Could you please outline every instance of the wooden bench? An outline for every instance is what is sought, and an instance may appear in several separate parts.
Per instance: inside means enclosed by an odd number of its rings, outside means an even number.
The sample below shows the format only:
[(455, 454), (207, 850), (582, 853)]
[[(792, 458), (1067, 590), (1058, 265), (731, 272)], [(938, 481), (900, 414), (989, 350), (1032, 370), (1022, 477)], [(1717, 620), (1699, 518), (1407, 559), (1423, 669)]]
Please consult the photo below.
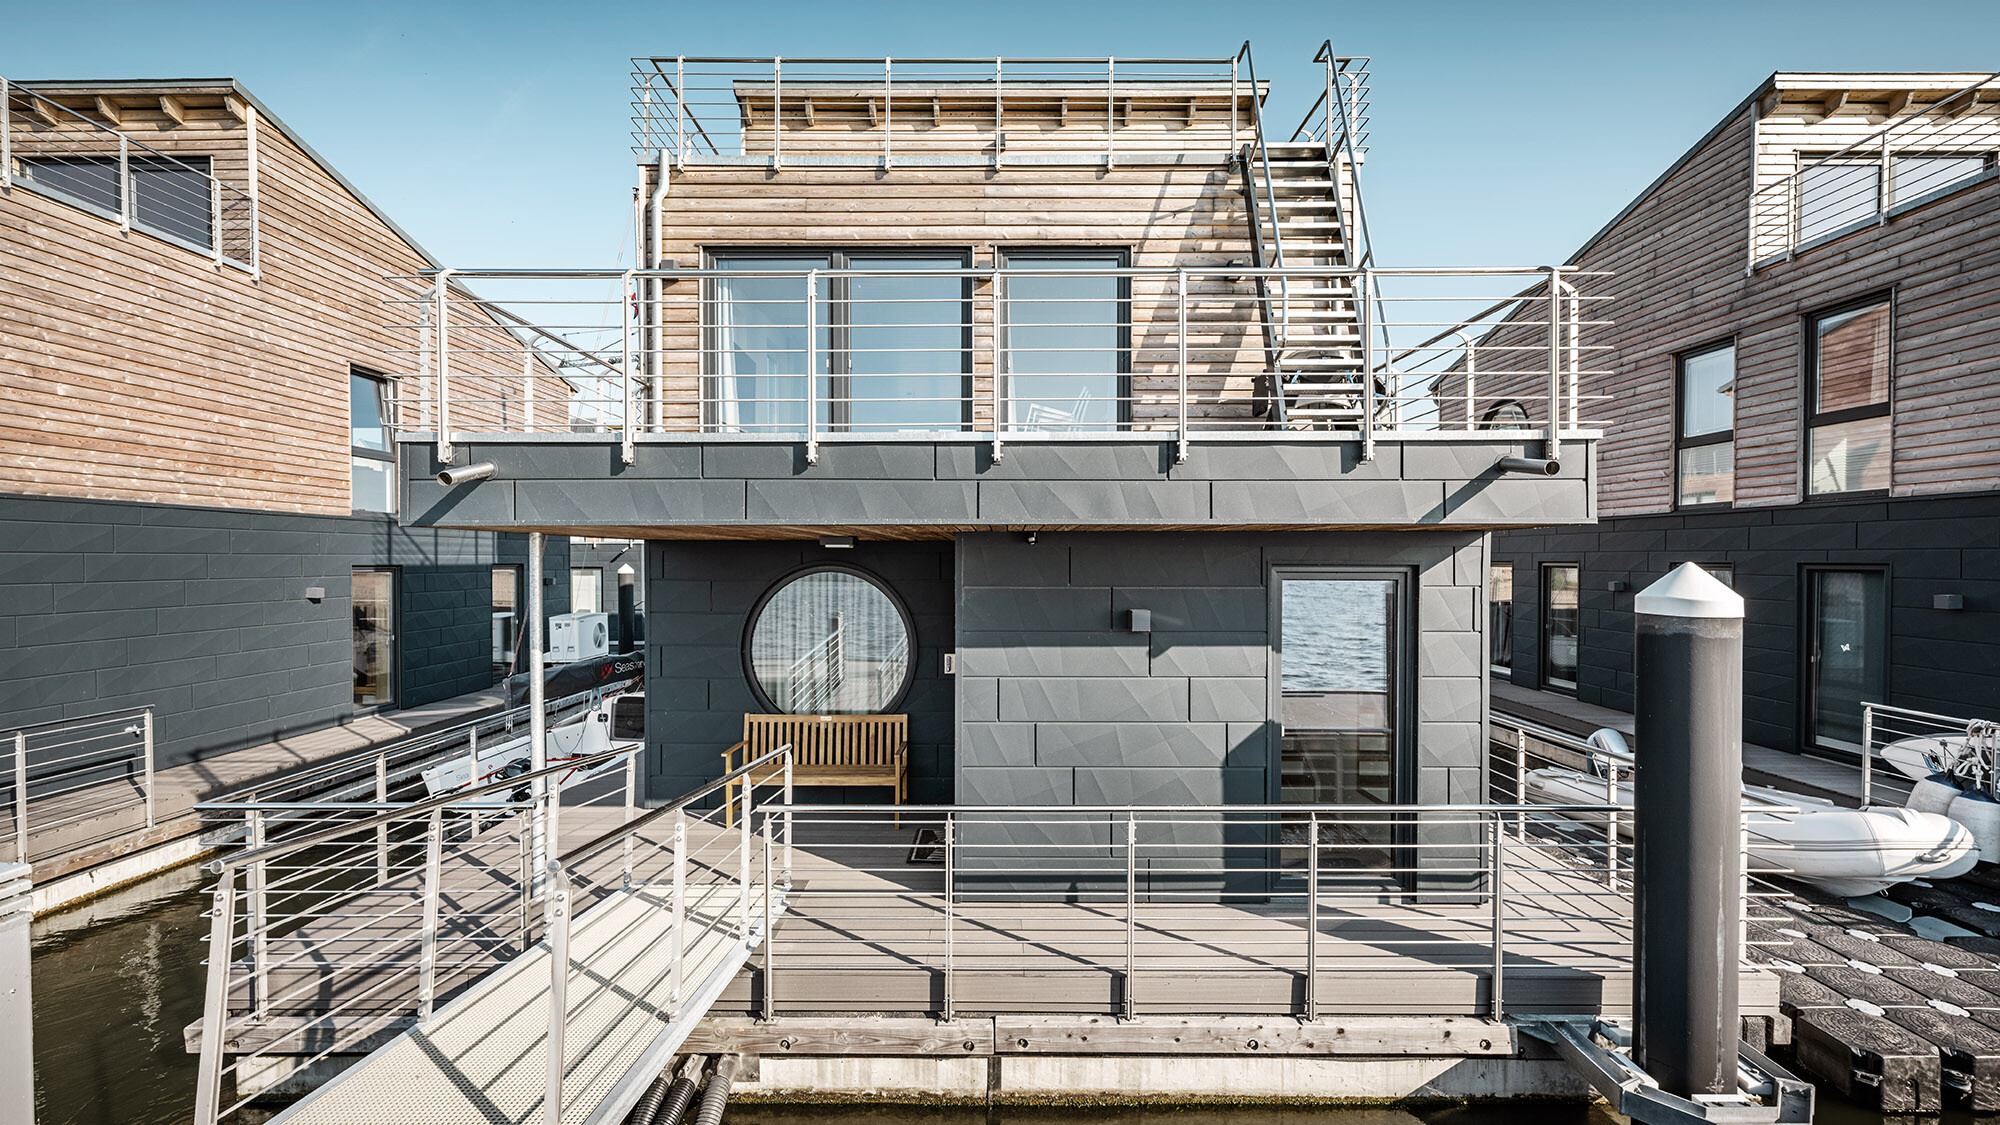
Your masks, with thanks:
[[(792, 769), (794, 785), (855, 786), (881, 786), (891, 788), (893, 803), (901, 805), (907, 797), (908, 715), (825, 715), (745, 714), (742, 740), (722, 753), (725, 775), (764, 755), (788, 744), (792, 749)], [(730, 783), (726, 789), (725, 820), (732, 825), (736, 789), (743, 779)], [(754, 784), (767, 784), (764, 778), (755, 778)]]

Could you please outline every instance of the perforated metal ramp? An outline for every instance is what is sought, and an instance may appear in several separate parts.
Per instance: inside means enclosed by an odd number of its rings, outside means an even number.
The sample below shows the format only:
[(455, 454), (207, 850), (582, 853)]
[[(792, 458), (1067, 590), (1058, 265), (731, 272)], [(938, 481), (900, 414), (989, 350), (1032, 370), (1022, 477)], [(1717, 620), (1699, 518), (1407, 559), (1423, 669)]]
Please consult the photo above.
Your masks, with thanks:
[[(687, 1000), (672, 1021), (666, 1011), (671, 967), (670, 902), (659, 888), (620, 890), (573, 920), (569, 945), (570, 972), (566, 989), (564, 1122), (584, 1125), (619, 1119), (763, 939), (764, 887), (751, 888), (749, 933), (739, 927), (739, 887), (733, 883), (688, 888), (682, 977)], [(551, 966), (545, 943), (496, 970), (419, 1027), (404, 1033), (275, 1118), (271, 1125), (525, 1125), (542, 1122)], [(772, 903), (773, 915), (782, 909), (782, 895)]]

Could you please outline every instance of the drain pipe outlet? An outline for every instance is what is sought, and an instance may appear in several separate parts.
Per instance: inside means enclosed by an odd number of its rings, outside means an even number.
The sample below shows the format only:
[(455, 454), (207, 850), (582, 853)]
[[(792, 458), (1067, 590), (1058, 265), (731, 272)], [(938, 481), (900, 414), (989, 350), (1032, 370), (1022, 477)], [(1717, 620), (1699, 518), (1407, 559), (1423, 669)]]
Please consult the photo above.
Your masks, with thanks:
[(438, 473), (436, 479), (442, 485), (449, 487), (486, 480), (494, 476), (497, 470), (493, 462), (479, 462), (461, 466), (448, 466)]
[(1500, 458), (1495, 464), (1495, 468), (1502, 473), (1517, 473), (1548, 477), (1556, 476), (1560, 471), (1560, 461), (1552, 458), (1510, 457)]
[(700, 1105), (695, 1118), (695, 1125), (720, 1125), (737, 1067), (738, 1058), (732, 1054), (720, 1057), (702, 1092)]

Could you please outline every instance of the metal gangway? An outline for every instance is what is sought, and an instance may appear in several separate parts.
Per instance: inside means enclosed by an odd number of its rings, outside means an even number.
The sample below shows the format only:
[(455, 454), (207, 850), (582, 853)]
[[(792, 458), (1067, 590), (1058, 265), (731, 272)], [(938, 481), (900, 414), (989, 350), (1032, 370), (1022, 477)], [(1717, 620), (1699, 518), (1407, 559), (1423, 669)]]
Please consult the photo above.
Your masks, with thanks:
[[(289, 1123), (443, 1122), (593, 1125), (621, 1120), (773, 927), (790, 884), (791, 747), (781, 747), (657, 809), (639, 807), (639, 747), (627, 746), (428, 799), (388, 806), (373, 802), (302, 804), (259, 811), (303, 826), (217, 861), (195, 1120)], [(265, 1118), (258, 1097), (364, 1051), (366, 1056), (275, 1117)]]

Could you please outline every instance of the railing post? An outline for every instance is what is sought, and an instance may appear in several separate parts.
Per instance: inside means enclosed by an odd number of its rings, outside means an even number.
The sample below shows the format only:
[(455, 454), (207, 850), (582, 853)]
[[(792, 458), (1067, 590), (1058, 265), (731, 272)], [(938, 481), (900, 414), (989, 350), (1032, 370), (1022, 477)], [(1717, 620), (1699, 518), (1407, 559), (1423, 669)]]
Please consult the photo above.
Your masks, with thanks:
[(133, 211), (133, 195), (129, 156), (129, 140), (123, 133), (119, 133), (119, 155), (120, 223), (121, 231), (130, 233)]
[(1466, 340), (1464, 351), (1465, 429), (1472, 430), (1477, 429), (1477, 385), (1476, 348), (1464, 334), (1460, 333), (1461, 338)]
[(550, 951), (550, 984), (545, 1069), (544, 1125), (561, 1125), (563, 1092), (566, 1064), (566, 996), (568, 972), (568, 944), (570, 925), (569, 883), (559, 861), (551, 859), (548, 866), (549, 903), (548, 916)]
[(751, 877), (750, 854), (752, 839), (750, 818), (753, 810), (752, 795), (754, 788), (754, 777), (746, 772), (739, 787), (738, 802), (738, 910), (739, 938), (747, 940), (750, 930), (750, 895)]
[(816, 426), (817, 404), (817, 368), (819, 360), (817, 341), (817, 310), (818, 270), (809, 270), (806, 277), (805, 318), (806, 361), (805, 366), (805, 398), (806, 458), (808, 464), (816, 464), (818, 459)]
[(1318, 1020), (1317, 994), (1318, 964), (1320, 854), (1317, 812), (1309, 814), (1307, 842), (1307, 877), (1306, 904), (1307, 910), (1305, 1000), (1305, 1016), (1308, 1021)]
[(13, 739), (14, 755), (13, 772), (15, 796), (15, 824), (17, 844), (17, 862), (29, 862), (28, 797), (28, 762), (27, 747), (28, 737), (25, 730), (15, 731)]
[(775, 1017), (775, 977), (774, 973), (775, 943), (773, 916), (772, 854), (774, 843), (772, 818), (767, 808), (762, 832), (763, 900), (762, 904), (763, 970), (763, 1019), (769, 1020)]
[(783, 771), (784, 831), (783, 876), (784, 884), (789, 890), (793, 881), (793, 867), (794, 815), (792, 809), (794, 798), (793, 756), (788, 748), (782, 759)]
[(995, 135), (992, 164), (996, 170), (1001, 166), (1004, 149), (1004, 102), (1003, 79), (1003, 59), (996, 55), (994, 63)]
[(1107, 95), (1106, 169), (1115, 168), (1116, 103), (1115, 98), (1115, 58), (1107, 57), (1107, 71), (1106, 75)]
[[(637, 803), (638, 751), (627, 754), (626, 763), (624, 822), (629, 824), (635, 817)], [(634, 843), (632, 835), (626, 834), (623, 844), (621, 875), (621, 885), (627, 889), (632, 885), (634, 861)]]
[(892, 167), (893, 102), (892, 61), (890, 57), (884, 57), (883, 149), (883, 169), (887, 170)]
[(534, 354), (531, 346), (523, 346), (522, 355), (523, 433), (534, 433), (536, 426), (536, 380), (534, 370)]
[(1548, 292), (1547, 316), (1548, 322), (1546, 406), (1548, 415), (1544, 457), (1550, 460), (1560, 460), (1560, 443), (1562, 392), (1561, 372), (1562, 362), (1563, 313), (1561, 299), (1561, 267), (1549, 267), (1547, 280)]
[(1126, 901), (1125, 968), (1121, 998), (1121, 1019), (1131, 1020), (1136, 1016), (1136, 823), (1135, 814), (1128, 810), (1125, 823)]
[(533, 889), (535, 881), (531, 866), (531, 837), (529, 832), (522, 832), (516, 836), (519, 852), (520, 920), (521, 952), (525, 953), (532, 943), (533, 925), (532, 916)]
[(1862, 779), (1861, 808), (1868, 808), (1872, 802), (1872, 762), (1875, 755), (1873, 743), (1874, 731), (1874, 704), (1865, 701), (1862, 705)]
[(1007, 389), (1004, 385), (1008, 372), (1008, 275), (996, 268), (992, 281), (993, 367), (990, 381), (992, 401), (992, 439), (991, 458), (994, 464), (1000, 464), (1004, 457), (1004, 432), (1008, 423), (1004, 413), (1008, 401)]
[(1375, 456), (1375, 431), (1376, 396), (1374, 372), (1373, 338), (1375, 332), (1372, 272), (1364, 268), (1355, 275), (1361, 318), (1360, 346), (1361, 350), (1362, 402), (1361, 430), (1363, 443), (1361, 457), (1362, 461), (1372, 461)]
[(143, 710), (142, 726), (145, 814), (145, 822), (148, 829), (154, 828), (156, 820), (155, 779), (156, 758), (155, 753), (155, 729), (153, 708), (149, 706)]
[(1188, 278), (1186, 268), (1177, 269), (1177, 393), (1178, 397), (1177, 430), (1177, 463), (1185, 463), (1189, 459), (1188, 370), (1187, 320), (1188, 316), (1187, 293)]
[(1877, 224), (1881, 225), (1887, 222), (1891, 205), (1891, 198), (1894, 187), (1894, 181), (1890, 130), (1884, 129), (1881, 139), (1880, 164), (1878, 174), (1878, 195)]
[(443, 836), (442, 808), (431, 811), (426, 836), (425, 866), (422, 882), (422, 912), (418, 991), (418, 1018), (420, 1022), (428, 1021), (434, 1009), (439, 917)]
[(1608, 807), (1606, 833), (1606, 885), (1614, 889), (1618, 887), (1617, 870), (1620, 847), (1619, 841), (1621, 820), (1618, 797), (1618, 766), (1615, 760), (1606, 758), (1606, 803)]
[(1232, 155), (1237, 152), (1237, 140), (1240, 133), (1239, 114), (1239, 72), (1240, 54), (1231, 60), (1230, 67), (1230, 129), (1228, 147)]
[(623, 298), (621, 302), (621, 337), (622, 355), (620, 375), (622, 405), (621, 422), (621, 456), (623, 464), (632, 465), (635, 460), (634, 388), (632, 335), (636, 296), (632, 271), (627, 270), (623, 278)]
[(683, 994), (683, 958), (685, 943), (685, 902), (687, 839), (687, 826), (685, 808), (677, 808), (674, 814), (672, 852), (670, 910), (670, 954), (668, 1011), (670, 1019), (678, 1018)]
[(781, 124), (782, 86), (782, 57), (773, 57), (773, 118), (772, 122), (773, 146), (771, 162), (774, 170), (782, 168), (782, 133)]
[(224, 1045), (227, 1038), (229, 979), (234, 950), (235, 870), (222, 864), (213, 896), (212, 914), (208, 946), (208, 968), (198, 1071), (196, 1083), (194, 1125), (215, 1125), (219, 1114)]
[(449, 389), (450, 367), (448, 341), (448, 286), (451, 269), (442, 269), (436, 275), (434, 295), (433, 329), (438, 408), (437, 459), (441, 463), (450, 464), (454, 456), (451, 431)]
[[(268, 984), (268, 951), (265, 932), (267, 925), (267, 895), (268, 873), (265, 861), (260, 859), (251, 864), (248, 875), (249, 939), (252, 963), (251, 993), (254, 1017), (261, 1022), (268, 1014), (269, 997)], [(253, 850), (260, 848), (266, 843), (266, 828), (263, 809), (252, 809), (247, 813), (248, 847)]]
[(1491, 929), (1493, 952), (1490, 992), (1490, 1018), (1497, 1022), (1504, 1018), (1503, 984), (1505, 943), (1504, 910), (1504, 840), (1503, 817), (1494, 814), (1491, 819), (1490, 843), (1491, 853), (1491, 892), (1492, 906)]
[(4, 76), (0, 76), (0, 190), (11, 191), (12, 128), (11, 123), (11, 83)]
[[(676, 162), (684, 167), (686, 163), (686, 109), (684, 73), (684, 56), (677, 56), (676, 61), (675, 89), (677, 138), (676, 143)], [(645, 263), (650, 267), (653, 263)]]
[(941, 1019), (948, 1022), (955, 1018), (955, 999), (954, 995), (955, 971), (955, 813), (947, 809), (943, 816), (942, 845), (944, 855), (943, 924), (945, 945)]

